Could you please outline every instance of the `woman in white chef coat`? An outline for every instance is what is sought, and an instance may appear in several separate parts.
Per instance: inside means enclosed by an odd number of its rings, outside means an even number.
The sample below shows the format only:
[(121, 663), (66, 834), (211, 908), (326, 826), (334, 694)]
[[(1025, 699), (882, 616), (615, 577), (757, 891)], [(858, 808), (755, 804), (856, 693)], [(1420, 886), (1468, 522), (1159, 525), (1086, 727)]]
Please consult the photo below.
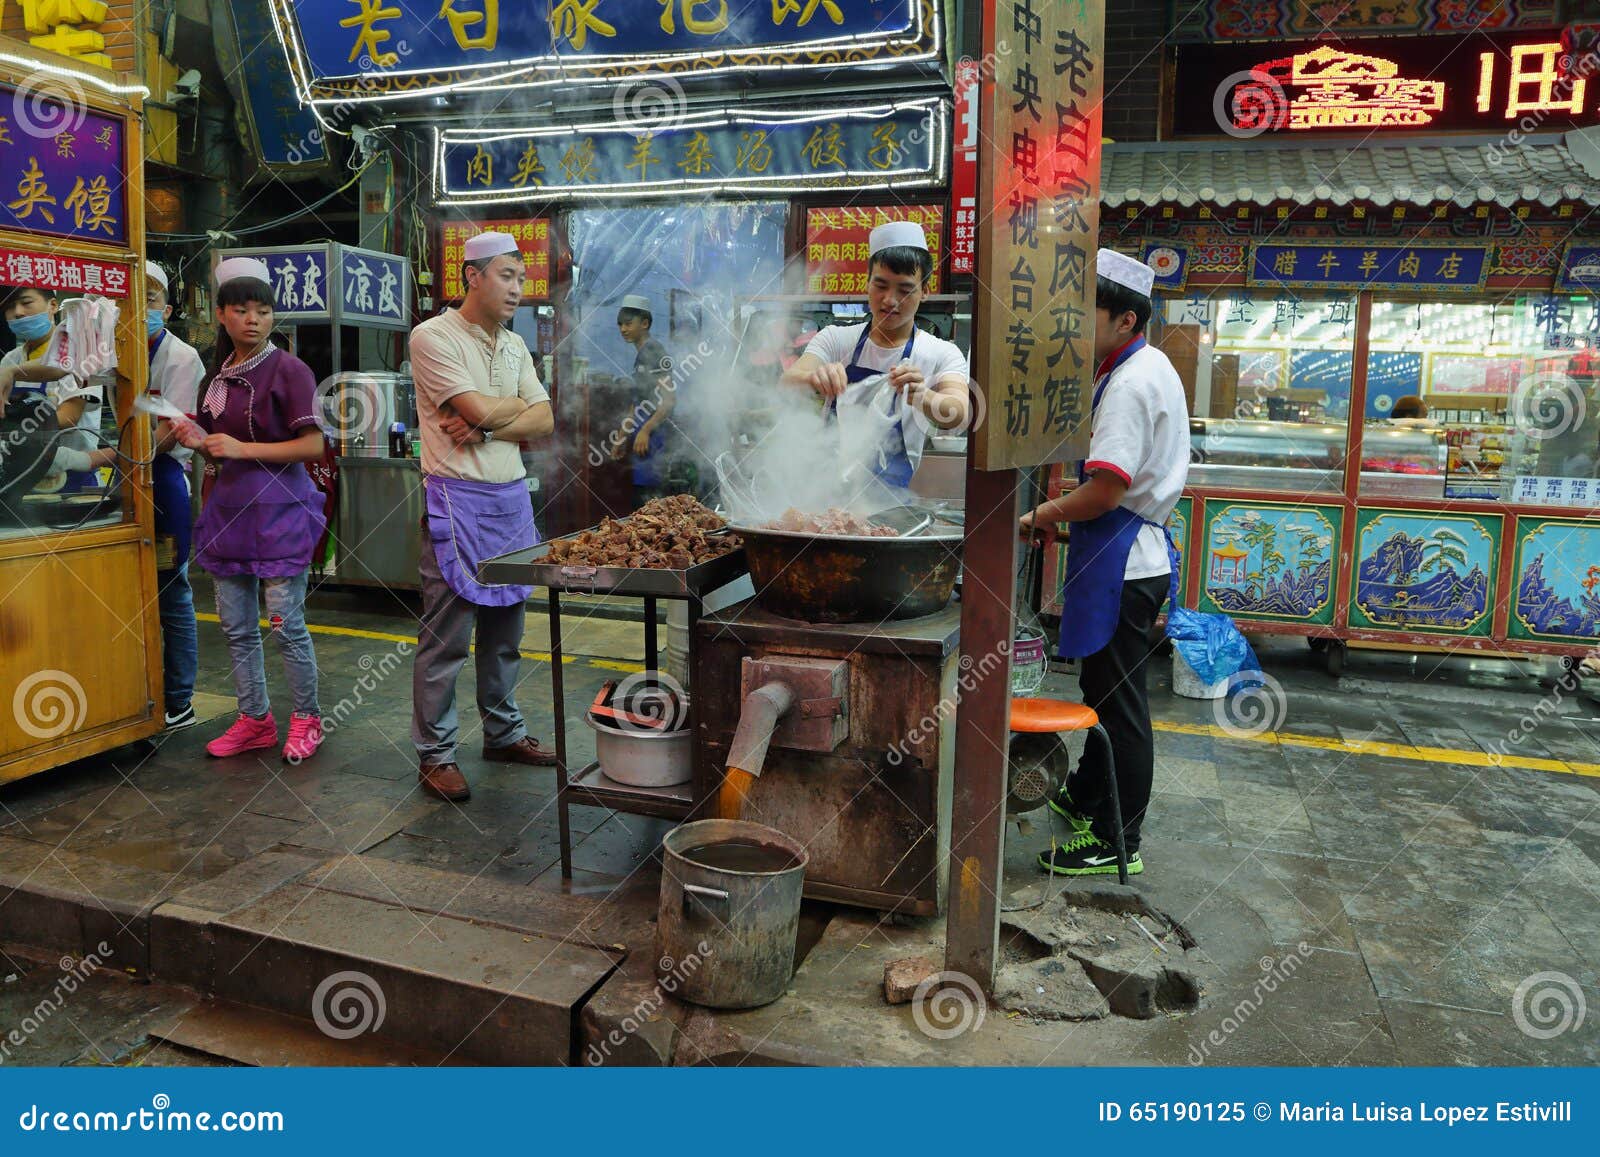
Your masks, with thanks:
[(873, 228), (869, 238), (868, 298), (871, 320), (855, 326), (832, 326), (819, 330), (803, 354), (781, 376), (784, 384), (810, 389), (820, 396), (839, 423), (846, 467), (862, 464), (884, 485), (901, 491), (908, 486), (930, 431), (964, 428), (969, 416), (969, 370), (967, 357), (957, 346), (916, 327), (916, 315), (933, 273), (933, 262), (922, 226), (899, 220)]

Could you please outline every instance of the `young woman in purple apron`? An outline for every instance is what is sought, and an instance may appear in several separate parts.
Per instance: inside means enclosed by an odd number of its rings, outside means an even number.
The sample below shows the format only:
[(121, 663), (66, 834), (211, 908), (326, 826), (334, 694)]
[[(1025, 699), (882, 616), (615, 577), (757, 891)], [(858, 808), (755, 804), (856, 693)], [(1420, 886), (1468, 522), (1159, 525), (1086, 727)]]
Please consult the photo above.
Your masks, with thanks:
[(1103, 249), (1099, 253), (1095, 345), (1099, 367), (1092, 399), (1090, 453), (1075, 491), (1042, 505), (1021, 520), (1024, 533), (1034, 537), (1061, 522), (1070, 522), (1060, 644), (1062, 657), (1081, 659), (1080, 682), (1084, 702), (1097, 711), (1113, 751), (1091, 743), (1072, 778), (1050, 806), (1070, 823), (1070, 838), (1039, 854), (1041, 868), (1061, 876), (1115, 873), (1115, 833), (1108, 774), (1115, 767), (1130, 874), (1143, 872), (1139, 836), (1153, 780), (1153, 743), (1145, 681), (1150, 631), (1174, 583), (1175, 566), (1164, 522), (1181, 493), (1187, 475), (1188, 423), (1182, 384), (1165, 355), (1146, 343), (1142, 333), (1151, 311), (1152, 271), (1132, 258)]
[(315, 379), (309, 367), (269, 342), (274, 301), (266, 265), (252, 258), (233, 258), (218, 265), (217, 315), (220, 326), (214, 372), (203, 386), (197, 422), (181, 427), (179, 439), (217, 465), (217, 477), (194, 528), (195, 561), (215, 578), (218, 616), (229, 646), (239, 704), (239, 717), (224, 734), (206, 745), (210, 756), (225, 757), (277, 746), (279, 732), (268, 701), (259, 617), (263, 594), (273, 637), (278, 641), (293, 702), (283, 759), (296, 763), (312, 755), (322, 743), (315, 654), (303, 613), (311, 555), (325, 525), (321, 498), (305, 467), (322, 456), (324, 441), (315, 416)]

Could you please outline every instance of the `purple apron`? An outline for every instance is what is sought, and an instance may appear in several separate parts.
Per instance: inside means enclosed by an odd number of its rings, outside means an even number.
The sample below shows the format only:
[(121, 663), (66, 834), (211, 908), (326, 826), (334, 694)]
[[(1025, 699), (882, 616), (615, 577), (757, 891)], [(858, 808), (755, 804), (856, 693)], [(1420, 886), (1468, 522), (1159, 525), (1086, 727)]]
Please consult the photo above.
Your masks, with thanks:
[(533, 521), (532, 506), (525, 482), (485, 483), (431, 475), (424, 477), (426, 525), (442, 577), (458, 596), (481, 606), (509, 606), (523, 602), (532, 594), (532, 586), (480, 583), (477, 578), (479, 566), (487, 560), (539, 544), (539, 538)]
[[(1061, 658), (1083, 658), (1099, 652), (1110, 643), (1120, 619), (1121, 602), (1128, 556), (1143, 525), (1155, 525), (1167, 535), (1170, 555), (1174, 553), (1170, 537), (1165, 528), (1120, 505), (1097, 518), (1072, 524), (1069, 534), (1062, 606), (1060, 653)], [(1126, 360), (1146, 345), (1142, 336), (1127, 345), (1100, 379), (1092, 398), (1091, 419), (1113, 374)], [(1169, 589), (1175, 588), (1176, 568), (1175, 564)], [(1080, 465), (1080, 484), (1088, 474)]]

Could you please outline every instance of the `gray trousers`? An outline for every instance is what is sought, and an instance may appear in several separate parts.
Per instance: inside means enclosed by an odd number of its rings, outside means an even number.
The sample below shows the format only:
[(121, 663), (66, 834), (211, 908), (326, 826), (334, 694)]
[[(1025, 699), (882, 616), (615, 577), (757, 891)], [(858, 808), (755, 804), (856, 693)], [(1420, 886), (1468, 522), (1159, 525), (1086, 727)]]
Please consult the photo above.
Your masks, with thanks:
[(430, 536), (424, 531), (420, 558), (423, 610), (413, 674), (413, 710), (412, 739), (422, 764), (455, 763), (459, 721), (455, 705), (457, 678), (475, 640), (477, 702), (486, 746), (501, 747), (515, 744), (528, 733), (514, 697), (520, 665), (520, 645), (524, 630), (525, 608), (521, 603), (505, 607), (481, 606), (460, 597), (442, 577)]

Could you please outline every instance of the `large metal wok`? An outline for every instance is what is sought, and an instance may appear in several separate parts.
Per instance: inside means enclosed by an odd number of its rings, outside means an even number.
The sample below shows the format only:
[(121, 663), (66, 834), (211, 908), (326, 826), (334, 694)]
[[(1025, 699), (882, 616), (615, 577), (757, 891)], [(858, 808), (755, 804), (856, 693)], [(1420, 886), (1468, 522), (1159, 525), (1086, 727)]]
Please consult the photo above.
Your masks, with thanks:
[(960, 569), (962, 537), (960, 528), (935, 523), (927, 532), (909, 536), (882, 537), (791, 532), (741, 524), (731, 526), (742, 537), (758, 604), (776, 615), (808, 622), (833, 623), (878, 622), (919, 617), (941, 611), (950, 601)]

